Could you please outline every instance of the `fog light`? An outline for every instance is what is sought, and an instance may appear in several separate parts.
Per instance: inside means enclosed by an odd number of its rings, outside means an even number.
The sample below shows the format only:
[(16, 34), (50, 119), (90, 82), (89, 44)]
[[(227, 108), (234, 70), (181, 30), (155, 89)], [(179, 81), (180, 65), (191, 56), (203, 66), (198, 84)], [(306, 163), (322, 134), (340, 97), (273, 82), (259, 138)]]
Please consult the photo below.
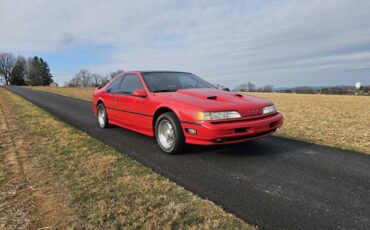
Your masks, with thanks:
[(197, 134), (197, 130), (189, 128), (187, 128), (185, 129), (187, 133), (193, 134)]

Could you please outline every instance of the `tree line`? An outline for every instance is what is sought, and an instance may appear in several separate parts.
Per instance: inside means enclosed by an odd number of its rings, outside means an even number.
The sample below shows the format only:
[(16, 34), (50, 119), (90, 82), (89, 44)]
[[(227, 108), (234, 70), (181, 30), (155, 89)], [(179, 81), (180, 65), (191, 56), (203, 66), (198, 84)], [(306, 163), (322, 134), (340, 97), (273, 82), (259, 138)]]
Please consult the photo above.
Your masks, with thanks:
[(48, 63), (43, 59), (37, 56), (33, 57), (26, 58), (20, 55), (16, 56), (11, 53), (0, 53), (0, 76), (2, 76), (2, 80), (0, 77), (0, 82), (4, 81), (5, 85), (19, 85), (42, 86), (46, 86), (50, 85), (53, 81), (53, 77), (50, 71)]
[(254, 84), (252, 82), (248, 82), (245, 84), (241, 84), (235, 87), (233, 91), (242, 92), (273, 92), (273, 85), (270, 84), (259, 87), (258, 87)]
[[(311, 87), (307, 86), (279, 89), (274, 89), (273, 85), (267, 85), (259, 87), (255, 87), (257, 86), (251, 82), (246, 82), (248, 83), (238, 85), (233, 91), (240, 92), (281, 92), (286, 93), (309, 94), (320, 94), (343, 95), (370, 95), (370, 86), (361, 86), (359, 89), (354, 86), (345, 86), (323, 87)], [(215, 84), (217, 88), (224, 88), (224, 86), (219, 84)]]
[(116, 76), (121, 73), (125, 71), (119, 70), (111, 73), (105, 76), (103, 76), (97, 73), (92, 72), (86, 69), (82, 69), (77, 74), (76, 73), (72, 79), (64, 83), (65, 86), (70, 87), (95, 87), (104, 85), (107, 83)]
[(320, 94), (341, 95), (360, 95), (369, 96), (370, 94), (370, 85), (368, 86), (362, 86), (359, 88), (354, 87), (356, 86), (345, 86), (325, 87), (315, 87), (317, 88), (309, 87), (306, 86), (291, 88), (277, 91), (280, 92), (289, 93), (310, 94)]
[[(273, 85), (266, 85), (259, 87), (258, 87), (254, 84), (250, 82), (245, 83), (247, 84), (241, 84), (235, 87), (232, 91), (237, 92), (272, 92), (273, 90)], [(214, 84), (214, 86), (218, 89), (229, 91), (231, 90), (227, 87), (221, 84), (217, 83)]]

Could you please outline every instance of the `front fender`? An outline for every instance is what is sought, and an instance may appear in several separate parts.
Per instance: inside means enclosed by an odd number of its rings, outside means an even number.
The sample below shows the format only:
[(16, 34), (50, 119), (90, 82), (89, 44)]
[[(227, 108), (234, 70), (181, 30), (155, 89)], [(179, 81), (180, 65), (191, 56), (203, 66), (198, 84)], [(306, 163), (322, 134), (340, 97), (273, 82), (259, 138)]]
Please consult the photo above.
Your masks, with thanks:
[(171, 110), (176, 114), (180, 121), (180, 122), (195, 123), (197, 122), (196, 117), (197, 111), (191, 108), (186, 108), (188, 107), (177, 104), (161, 103), (163, 104), (158, 105), (158, 106), (155, 111), (160, 111), (158, 110), (166, 108), (170, 110)]

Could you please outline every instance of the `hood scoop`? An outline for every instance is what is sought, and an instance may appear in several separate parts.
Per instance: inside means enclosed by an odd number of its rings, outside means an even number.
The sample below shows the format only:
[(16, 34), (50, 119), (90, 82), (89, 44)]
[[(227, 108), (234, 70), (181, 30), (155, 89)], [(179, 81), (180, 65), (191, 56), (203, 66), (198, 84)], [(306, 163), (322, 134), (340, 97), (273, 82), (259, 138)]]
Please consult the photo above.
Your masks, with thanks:
[(217, 96), (207, 96), (206, 99), (212, 100), (216, 100), (217, 98)]
[(230, 97), (234, 97), (233, 93), (223, 91), (215, 89), (209, 88), (211, 89), (203, 88), (196, 88), (192, 89), (183, 89), (177, 90), (176, 95), (184, 95), (196, 98), (203, 100), (218, 102), (226, 102), (230, 100)]

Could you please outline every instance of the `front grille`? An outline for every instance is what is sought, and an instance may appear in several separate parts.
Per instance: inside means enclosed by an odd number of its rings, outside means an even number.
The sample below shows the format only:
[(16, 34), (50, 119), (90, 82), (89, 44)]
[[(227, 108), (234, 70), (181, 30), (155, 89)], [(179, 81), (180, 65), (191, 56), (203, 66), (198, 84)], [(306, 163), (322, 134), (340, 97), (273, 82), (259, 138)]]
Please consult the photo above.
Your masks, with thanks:
[(233, 141), (241, 140), (246, 139), (254, 138), (262, 136), (269, 134), (271, 134), (277, 130), (275, 128), (274, 130), (270, 130), (265, 132), (258, 133), (246, 135), (234, 137), (225, 138), (219, 139), (215, 139), (214, 141), (215, 143), (219, 143)]
[(247, 132), (248, 129), (246, 128), (237, 128), (233, 131), (235, 131), (235, 133), (240, 133)]

